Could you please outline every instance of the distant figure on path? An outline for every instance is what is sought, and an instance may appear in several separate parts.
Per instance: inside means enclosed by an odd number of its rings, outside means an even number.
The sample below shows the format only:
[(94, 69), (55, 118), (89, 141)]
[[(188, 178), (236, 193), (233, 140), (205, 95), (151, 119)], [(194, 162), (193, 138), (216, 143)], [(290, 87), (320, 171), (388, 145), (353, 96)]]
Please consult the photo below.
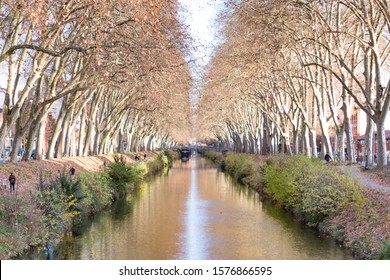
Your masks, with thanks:
[(135, 161), (139, 161), (140, 159), (138, 155), (135, 156)]
[(103, 168), (105, 172), (106, 170), (107, 164), (105, 160), (104, 159)]
[(70, 173), (71, 178), (72, 180), (75, 174), (75, 169), (73, 166), (71, 167), (69, 173), (70, 171)]
[(143, 156), (144, 161), (145, 160), (146, 160), (147, 155), (145, 153)]
[(331, 157), (327, 152), (324, 158), (329, 164), (330, 159), (331, 161)]
[(15, 191), (15, 187), (16, 179), (15, 175), (13, 173), (12, 171), (9, 177), (10, 187), (10, 192)]

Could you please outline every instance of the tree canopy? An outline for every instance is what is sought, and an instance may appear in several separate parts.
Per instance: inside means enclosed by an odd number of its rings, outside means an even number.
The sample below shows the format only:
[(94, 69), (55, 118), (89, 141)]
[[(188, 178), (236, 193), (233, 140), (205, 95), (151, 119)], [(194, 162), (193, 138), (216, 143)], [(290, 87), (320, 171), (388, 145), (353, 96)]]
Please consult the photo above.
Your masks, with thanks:
[[(351, 118), (354, 109), (360, 108), (367, 116), (365, 155), (370, 160), (377, 154), (378, 166), (387, 164), (386, 151), (385, 124), (390, 104), (389, 56), (390, 50), (389, 0), (367, 0), (285, 1), (281, 0), (265, 1), (236, 1), (233, 12), (223, 16), (226, 21), (224, 44), (219, 48), (210, 68), (199, 112), (201, 127), (205, 137), (218, 139), (220, 143), (238, 151), (262, 153), (268, 152), (275, 153), (283, 152), (294, 153), (304, 152), (317, 157), (319, 147), (323, 156), (327, 152), (345, 160), (344, 143), (346, 143), (348, 161), (355, 162), (357, 157), (354, 143)], [(375, 124), (377, 131), (377, 151), (373, 151), (373, 128)]]

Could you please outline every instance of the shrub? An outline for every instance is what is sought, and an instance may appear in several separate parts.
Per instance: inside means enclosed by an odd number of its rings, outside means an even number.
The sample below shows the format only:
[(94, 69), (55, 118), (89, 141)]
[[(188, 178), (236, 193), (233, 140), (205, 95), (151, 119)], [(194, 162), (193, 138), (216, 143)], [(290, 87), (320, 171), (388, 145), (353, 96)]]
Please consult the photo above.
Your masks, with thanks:
[(93, 214), (98, 212), (112, 204), (113, 198), (113, 190), (110, 186), (110, 179), (107, 174), (103, 173), (90, 173), (84, 172), (79, 174), (79, 178), (81, 183), (81, 187), (83, 195), (83, 198), (81, 208), (84, 209), (87, 214)]
[(174, 158), (174, 154), (167, 150), (163, 150), (165, 151), (160, 152), (158, 156), (158, 158), (163, 164), (163, 166), (167, 167), (171, 167), (173, 163)]
[(246, 177), (248, 177), (254, 175), (258, 169), (253, 160), (253, 159), (244, 154), (227, 153), (227, 154), (224, 160), (223, 159), (224, 165), (224, 169), (232, 176), (236, 179), (240, 181), (241, 181)]
[(165, 164), (168, 164), (168, 160), (164, 154), (160, 154), (158, 158), (160, 162), (156, 162), (155, 163), (156, 159), (152, 159), (146, 162), (144, 161), (133, 164), (127, 164), (123, 161), (119, 160), (112, 164), (108, 165), (108, 175), (111, 180), (112, 185), (114, 189), (115, 198), (124, 197), (127, 193), (127, 188), (130, 183), (136, 184), (142, 181), (150, 172), (157, 172), (156, 170)]
[(148, 173), (149, 176), (158, 174), (161, 170), (163, 170), (165, 166), (164, 167), (164, 162), (158, 158), (154, 158), (152, 159), (147, 161)]
[(127, 184), (133, 180), (133, 178), (134, 174), (130, 171), (128, 166), (127, 166), (122, 162), (116, 162), (114, 163), (109, 165), (108, 168), (108, 174), (111, 180), (113, 188), (114, 188), (115, 197), (117, 198), (121, 196), (124, 197), (127, 193)]
[(349, 207), (356, 207), (362, 204), (363, 200), (363, 196), (360, 189), (356, 185), (354, 181), (340, 172), (336, 167), (326, 165), (323, 161), (301, 155), (297, 155), (290, 157), (279, 157), (270, 161), (270, 165), (266, 166), (264, 178), (266, 187), (265, 191), (269, 194), (282, 205), (293, 210), (293, 212), (307, 221), (309, 225), (315, 226), (326, 218)]
[(36, 193), (36, 201), (38, 208), (42, 214), (40, 222), (43, 228), (41, 229), (42, 233), (40, 236), (40, 240), (42, 244), (55, 241), (62, 237), (65, 232), (70, 229), (72, 216), (70, 213), (68, 205), (65, 201), (67, 201), (67, 197), (62, 193), (55, 190), (47, 188), (48, 189), (42, 189)]
[(200, 150), (199, 152), (203, 157), (207, 158), (213, 162), (219, 164), (223, 164), (224, 155), (220, 154), (217, 153), (212, 151), (207, 150), (203, 149), (205, 150)]

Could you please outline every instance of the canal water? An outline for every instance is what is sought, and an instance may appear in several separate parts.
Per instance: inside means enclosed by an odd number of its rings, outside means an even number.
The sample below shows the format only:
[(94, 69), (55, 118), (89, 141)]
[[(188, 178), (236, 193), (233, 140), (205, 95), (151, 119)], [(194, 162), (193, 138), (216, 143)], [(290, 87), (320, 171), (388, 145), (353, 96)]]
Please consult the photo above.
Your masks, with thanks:
[(105, 212), (97, 217), (78, 234), (65, 238), (58, 247), (51, 251), (49, 255), (55, 259), (144, 260), (175, 260), (207, 260), (236, 259), (240, 260), (269, 259), (275, 260), (284, 259), (290, 260), (313, 259), (352, 259), (351, 254), (337, 246), (333, 240), (325, 240), (313, 231), (304, 228), (293, 220), (291, 216), (277, 207), (260, 201), (257, 193), (236, 183), (227, 175), (219, 171), (204, 159), (193, 157), (187, 162), (176, 162), (168, 174), (157, 178), (150, 182), (146, 183), (111, 210)]

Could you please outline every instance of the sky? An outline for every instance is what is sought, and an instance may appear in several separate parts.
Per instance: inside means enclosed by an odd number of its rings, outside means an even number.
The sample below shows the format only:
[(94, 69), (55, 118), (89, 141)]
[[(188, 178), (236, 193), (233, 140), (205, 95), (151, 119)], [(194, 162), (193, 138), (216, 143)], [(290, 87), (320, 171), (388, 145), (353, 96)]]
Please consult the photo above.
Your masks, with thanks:
[(220, 31), (221, 25), (218, 21), (218, 17), (220, 13), (224, 8), (224, 0), (179, 0), (183, 8), (179, 15), (181, 20), (187, 25), (189, 34), (192, 38), (190, 53), (187, 55), (186, 60), (191, 61), (190, 68), (193, 82), (191, 92), (189, 93), (192, 104), (192, 134), (193, 134), (191, 142), (196, 142), (197, 128), (197, 118), (196, 111), (202, 92), (204, 80), (207, 74), (208, 66), (217, 48), (221, 43), (223, 39)]
[(220, 12), (224, 7), (224, 0), (179, 0), (183, 8), (183, 9), (180, 13), (181, 20), (188, 26), (189, 35), (193, 38), (191, 51), (188, 55), (187, 60), (195, 61), (190, 64), (193, 81), (193, 88), (191, 92), (191, 99), (195, 109), (201, 93), (203, 79), (207, 73), (207, 67), (212, 58), (213, 54), (218, 46), (223, 41), (219, 29), (217, 20)]

